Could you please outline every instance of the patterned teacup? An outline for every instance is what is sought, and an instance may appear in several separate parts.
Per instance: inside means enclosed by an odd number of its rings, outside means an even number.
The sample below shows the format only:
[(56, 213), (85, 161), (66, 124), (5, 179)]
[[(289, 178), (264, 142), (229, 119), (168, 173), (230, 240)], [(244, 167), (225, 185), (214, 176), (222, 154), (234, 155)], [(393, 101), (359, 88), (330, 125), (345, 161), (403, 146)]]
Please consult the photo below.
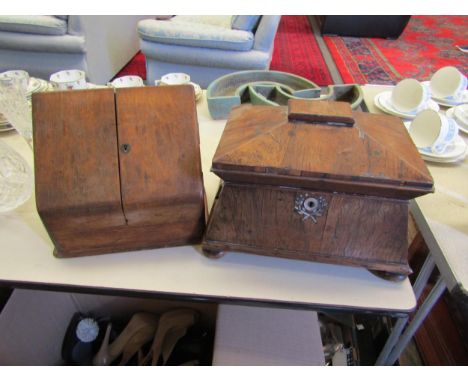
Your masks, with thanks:
[(138, 76), (134, 75), (130, 75), (126, 76), (123, 76), (115, 79), (111, 82), (107, 84), (116, 88), (137, 87), (141, 87), (144, 86), (144, 82), (142, 78)]
[(397, 84), (393, 90), (391, 96), (391, 102), (393, 107), (398, 111), (409, 114), (416, 114), (427, 107), (427, 104), (430, 98), (430, 92), (428, 88), (415, 79), (404, 79)]
[(409, 129), (409, 133), (415, 144), (420, 150), (430, 153), (440, 154), (444, 152), (448, 145), (455, 139), (458, 134), (458, 127), (454, 120), (446, 117), (433, 110), (429, 109), (420, 112), (411, 123)]
[(184, 73), (169, 73), (161, 77), (161, 80), (157, 80), (155, 81), (155, 85), (176, 85), (191, 84), (190, 79), (191, 79), (189, 75)]
[(87, 88), (86, 76), (84, 71), (76, 70), (65, 70), (54, 73), (50, 77), (50, 81), (55, 89), (62, 90), (83, 89)]
[(447, 66), (440, 69), (431, 77), (430, 84), (430, 88), (433, 96), (438, 99), (455, 102), (461, 98), (467, 86), (468, 82), (467, 77), (461, 73), (458, 69), (452, 66)]

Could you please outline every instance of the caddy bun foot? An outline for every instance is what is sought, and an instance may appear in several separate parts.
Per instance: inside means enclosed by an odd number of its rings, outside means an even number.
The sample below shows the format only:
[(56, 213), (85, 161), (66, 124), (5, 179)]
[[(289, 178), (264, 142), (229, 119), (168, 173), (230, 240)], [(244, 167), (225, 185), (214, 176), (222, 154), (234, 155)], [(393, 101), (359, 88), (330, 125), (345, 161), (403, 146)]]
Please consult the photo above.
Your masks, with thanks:
[(400, 282), (404, 280), (407, 276), (406, 274), (383, 271), (368, 269), (371, 273), (380, 278), (384, 279), (388, 281), (396, 282)]
[(217, 250), (206, 248), (202, 248), (202, 251), (204, 255), (205, 256), (212, 259), (218, 259), (224, 256), (225, 254), (225, 252)]

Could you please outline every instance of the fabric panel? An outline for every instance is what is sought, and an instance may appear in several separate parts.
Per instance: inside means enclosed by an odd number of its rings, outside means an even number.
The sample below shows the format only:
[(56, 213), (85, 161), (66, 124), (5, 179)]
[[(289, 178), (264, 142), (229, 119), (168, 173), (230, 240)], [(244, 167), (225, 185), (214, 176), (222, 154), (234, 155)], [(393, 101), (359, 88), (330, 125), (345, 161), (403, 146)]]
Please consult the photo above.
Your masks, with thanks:
[(141, 49), (147, 59), (154, 59), (161, 61), (173, 63), (186, 64), (215, 67), (221, 67), (237, 69), (266, 69), (270, 59), (269, 53), (252, 50), (247, 52), (231, 51), (222, 51), (215, 49), (205, 48), (187, 47), (172, 45), (160, 44), (147, 41), (141, 41)]
[(51, 74), (61, 70), (72, 69), (82, 70), (86, 72), (88, 71), (85, 54), (81, 53), (77, 53), (73, 54), (36, 52), (18, 51), (6, 50), (0, 49), (0, 72), (11, 70), (24, 70), (28, 72), (30, 76), (49, 80)]
[(69, 36), (71, 35), (57, 36), (36, 35), (8, 32), (2, 32), (0, 35), (0, 49), (7, 49), (21, 51), (44, 52), (69, 53), (80, 53), (85, 52), (85, 42), (83, 37), (79, 36)]
[[(209, 66), (205, 66), (193, 65), (189, 63), (184, 64), (164, 62), (151, 59), (148, 58), (146, 68), (146, 79), (148, 84), (154, 84), (155, 80), (159, 79), (164, 75), (171, 72), (180, 72), (189, 74), (192, 81), (200, 85), (204, 89), (208, 87), (210, 83), (221, 76), (241, 70), (245, 70), (249, 69), (248, 67), (238, 68), (228, 68)], [(268, 70), (268, 67), (264, 68)]]
[(224, 28), (217, 26), (186, 22), (178, 22), (150, 20), (143, 20), (138, 25), (138, 30), (140, 37), (144, 40), (158, 42), (164, 44), (227, 50), (244, 51), (251, 50), (254, 42), (254, 35), (250, 32), (233, 30)]
[(214, 15), (181, 15), (179, 16), (175, 16), (171, 21), (182, 22), (187, 22), (203, 24), (216, 26), (228, 29), (231, 29), (231, 15), (220, 15), (222, 16)]
[(235, 15), (237, 16), (232, 16), (231, 25), (232, 29), (248, 31), (253, 31), (256, 27), (258, 24), (261, 17), (260, 15)]
[(78, 35), (84, 35), (84, 32), (82, 22), (82, 16), (74, 15), (70, 15), (68, 21), (68, 34), (77, 36)]
[(273, 45), (274, 41), (281, 18), (281, 16), (277, 15), (272, 15), (268, 16), (263, 16), (259, 24), (255, 33), (255, 38), (254, 49), (259, 50), (272, 52), (274, 44)]
[(65, 35), (67, 32), (67, 21), (53, 16), (24, 16), (0, 16), (0, 30), (8, 32), (47, 35)]

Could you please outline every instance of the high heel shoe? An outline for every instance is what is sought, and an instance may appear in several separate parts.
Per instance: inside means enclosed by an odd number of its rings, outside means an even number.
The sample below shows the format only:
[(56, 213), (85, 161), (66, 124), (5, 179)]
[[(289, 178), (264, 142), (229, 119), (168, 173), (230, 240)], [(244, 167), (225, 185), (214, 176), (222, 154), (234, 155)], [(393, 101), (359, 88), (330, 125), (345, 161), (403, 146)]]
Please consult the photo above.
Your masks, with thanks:
[(189, 328), (181, 326), (182, 327), (176, 327), (169, 330), (166, 335), (161, 349), (162, 363), (163, 367), (165, 365), (170, 357), (175, 346), (181, 338), (185, 336)]
[(151, 348), (147, 355), (141, 360), (140, 365), (144, 365), (148, 364), (151, 358), (151, 365), (156, 366), (159, 360), (163, 348), (164, 348), (163, 363), (165, 364), (178, 340), (185, 335), (187, 329), (195, 323), (198, 317), (198, 313), (196, 311), (189, 309), (178, 309), (176, 310), (169, 311), (161, 315)]
[(122, 355), (120, 365), (125, 365), (138, 351), (145, 343), (151, 340), (155, 334), (158, 323), (158, 318), (154, 315), (146, 313), (135, 313), (132, 317), (128, 324), (119, 336), (109, 345), (109, 340), (111, 328), (111, 323), (107, 327), (105, 337), (99, 350), (93, 359), (94, 366), (103, 366), (110, 365), (120, 355)]

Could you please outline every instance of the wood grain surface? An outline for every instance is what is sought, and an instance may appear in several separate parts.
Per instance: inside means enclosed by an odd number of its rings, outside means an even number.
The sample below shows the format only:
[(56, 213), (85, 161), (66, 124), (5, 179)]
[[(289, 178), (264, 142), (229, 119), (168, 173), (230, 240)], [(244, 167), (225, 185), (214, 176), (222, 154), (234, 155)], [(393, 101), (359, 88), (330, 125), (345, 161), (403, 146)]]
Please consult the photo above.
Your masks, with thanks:
[(342, 124), (349, 127), (353, 126), (355, 121), (353, 116), (351, 107), (348, 102), (338, 102), (320, 101), (310, 102), (310, 100), (292, 99), (288, 103), (288, 120), (292, 122), (331, 123)]
[[(240, 251), (263, 255), (359, 266), (363, 266), (370, 269), (407, 274), (411, 272), (407, 262), (407, 231), (408, 205), (405, 201), (371, 197), (363, 197), (343, 194), (320, 192), (312, 192), (306, 189), (282, 188), (276, 187), (225, 183), (213, 208), (203, 242), (203, 249), (212, 253), (227, 251)], [(296, 197), (306, 193), (311, 197), (322, 197), (329, 203), (325, 214), (317, 219), (317, 224), (310, 219), (305, 220), (294, 210)]]
[[(412, 272), (407, 261), (408, 200), (433, 191), (433, 179), (399, 118), (352, 111), (348, 105), (335, 102), (312, 102), (293, 100), (287, 107), (241, 105), (232, 110), (212, 163), (212, 171), (224, 180), (224, 185), (213, 208), (203, 242), (203, 249), (208, 256), (216, 257), (226, 251), (241, 251), (263, 255), (367, 267), (368, 269), (406, 275)], [(302, 194), (325, 200), (327, 204), (326, 213), (314, 222), (295, 211), (296, 200)], [(352, 127), (335, 126), (336, 123), (353, 123)]]
[(37, 208), (46, 225), (53, 230), (61, 230), (66, 221), (81, 229), (90, 230), (125, 224), (121, 203), (116, 128), (114, 93), (112, 89), (68, 91), (34, 94), (33, 99), (34, 146), (36, 195)]
[(228, 173), (243, 174), (252, 182), (251, 174), (261, 174), (262, 183), (276, 184), (277, 178), (282, 176), (283, 186), (300, 186), (302, 181), (304, 186), (310, 187), (314, 182), (321, 182), (320, 188), (325, 187), (328, 181), (334, 184), (329, 188), (339, 192), (352, 192), (352, 183), (357, 185), (356, 192), (365, 195), (383, 196), (409, 199), (433, 191), (433, 180), (425, 164), (411, 140), (402, 122), (396, 117), (357, 112), (352, 114), (356, 122), (354, 128), (345, 128), (327, 125), (288, 122), (288, 108), (280, 107), (244, 105), (233, 109), (214, 157), (212, 170), (224, 179), (228, 180)]
[(200, 242), (205, 223), (205, 203), (199, 146), (199, 140), (193, 86), (178, 86), (159, 88), (154, 87), (119, 89), (115, 95), (113, 89), (84, 90), (35, 94), (33, 99), (34, 146), (36, 181), (36, 197), (38, 212), (55, 246), (55, 255), (61, 257), (80, 256)]
[(118, 134), (119, 147), (125, 144), (131, 146), (128, 153), (119, 152), (122, 199), (123, 209), (129, 224), (137, 223), (141, 224), (168, 223), (184, 220), (194, 221), (194, 227), (199, 224), (204, 208), (204, 195), (199, 144), (198, 126), (193, 87), (189, 86), (168, 86), (162, 87), (127, 88), (117, 89), (116, 94)]

